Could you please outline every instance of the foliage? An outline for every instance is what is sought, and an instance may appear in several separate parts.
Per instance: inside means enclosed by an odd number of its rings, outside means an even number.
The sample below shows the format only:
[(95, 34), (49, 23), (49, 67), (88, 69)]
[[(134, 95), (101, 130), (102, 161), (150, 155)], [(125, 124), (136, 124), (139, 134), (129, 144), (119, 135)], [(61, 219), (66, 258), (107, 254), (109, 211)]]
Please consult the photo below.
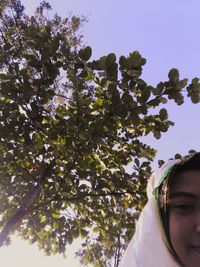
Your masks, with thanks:
[[(1, 1), (0, 52), (0, 141), (0, 195), (1, 205), (0, 209), (1, 245), (9, 241), (8, 236), (16, 232), (32, 243), (36, 242), (48, 255), (65, 252), (67, 244), (71, 244), (75, 238), (83, 237), (82, 250), (77, 253), (85, 265), (91, 263), (95, 266), (111, 266), (114, 258), (114, 266), (118, 266), (122, 254), (134, 231), (135, 222), (146, 200), (145, 187), (151, 172), (151, 161), (155, 158), (156, 151), (141, 141), (141, 137), (152, 134), (158, 139), (173, 123), (168, 118), (167, 110), (163, 106), (173, 99), (179, 106), (184, 103), (183, 91), (185, 87), (193, 103), (199, 103), (200, 84), (198, 78), (194, 78), (189, 86), (186, 79), (180, 80), (178, 70), (170, 69), (168, 81), (160, 83), (154, 88), (141, 79), (142, 69), (146, 61), (137, 51), (118, 58), (112, 53), (97, 60), (91, 60), (92, 50), (89, 46), (79, 48), (80, 40), (76, 33), (83, 20), (77, 17), (63, 19), (56, 15), (53, 19), (47, 19), (43, 13), (51, 7), (44, 1), (32, 17), (26, 16), (20, 1)], [(158, 110), (156, 114), (152, 115), (152, 109)]]

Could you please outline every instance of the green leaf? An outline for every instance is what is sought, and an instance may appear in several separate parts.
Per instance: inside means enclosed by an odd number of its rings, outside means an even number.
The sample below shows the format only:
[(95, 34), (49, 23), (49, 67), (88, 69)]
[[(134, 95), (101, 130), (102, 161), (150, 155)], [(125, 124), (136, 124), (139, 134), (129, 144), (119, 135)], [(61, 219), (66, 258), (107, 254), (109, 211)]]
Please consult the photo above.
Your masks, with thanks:
[(159, 105), (160, 101), (159, 99), (153, 99), (148, 102), (148, 106), (150, 106), (155, 107)]
[(54, 213), (51, 214), (53, 218), (58, 219), (60, 218), (60, 214)]
[(110, 53), (110, 55), (109, 53), (106, 59), (106, 62), (107, 66), (113, 65), (116, 61), (116, 55), (114, 53)]
[(188, 82), (188, 79), (184, 79), (180, 81), (179, 84), (181, 88), (185, 88)]
[(165, 162), (163, 160), (158, 160), (159, 169)]
[(162, 108), (159, 112), (160, 117), (162, 121), (166, 120), (168, 118), (168, 114), (166, 109)]
[(40, 219), (41, 224), (42, 223), (46, 221), (46, 216), (41, 216)]
[(149, 87), (148, 87), (142, 91), (141, 98), (141, 102), (143, 103), (147, 102), (151, 94), (151, 91)]
[(157, 87), (152, 89), (152, 93), (155, 95), (160, 95), (162, 93), (163, 89), (160, 89)]
[(80, 229), (74, 229), (72, 233), (73, 237), (74, 238), (78, 238), (80, 233), (79, 230)]
[[(178, 105), (182, 105), (184, 102), (184, 96), (180, 93), (178, 93), (175, 98), (175, 101)], [(199, 96), (194, 100), (196, 101), (197, 100), (196, 104), (197, 103), (198, 103), (200, 99)]]
[(78, 54), (80, 57), (82, 59), (86, 61), (88, 61), (90, 58), (92, 54), (92, 50), (90, 46), (86, 46), (84, 49), (80, 49)]
[(128, 92), (125, 92), (122, 97), (122, 101), (126, 104), (129, 105), (131, 102), (132, 104), (133, 98)]
[(79, 231), (80, 231), (80, 234), (81, 238), (85, 238), (88, 234), (89, 232), (86, 230), (81, 228)]
[(137, 158), (135, 158), (134, 161), (137, 167), (141, 166), (140, 165), (139, 159)]
[(119, 64), (120, 64), (122, 68), (127, 68), (128, 67), (128, 63), (126, 57), (125, 56), (121, 56), (119, 60)]
[(138, 125), (141, 121), (140, 117), (139, 116), (136, 112), (132, 112), (130, 115), (130, 118), (132, 122), (134, 125)]
[(165, 104), (169, 101), (164, 97), (159, 97), (159, 101), (163, 104)]
[(87, 140), (87, 135), (86, 137), (85, 133), (79, 133), (79, 135), (78, 135), (80, 139), (80, 140), (85, 141)]
[(147, 61), (143, 58), (142, 57), (138, 51), (136, 51), (134, 52), (129, 54), (129, 58), (131, 59), (131, 63), (132, 67), (135, 67), (133, 68), (138, 67), (144, 65), (146, 62)]
[(197, 93), (193, 93), (191, 96), (192, 103), (194, 103), (195, 104), (200, 102), (200, 95)]
[(132, 70), (128, 70), (127, 73), (130, 77), (134, 78), (138, 78), (141, 74), (141, 71), (136, 69), (130, 69)]
[(161, 133), (160, 132), (156, 130), (156, 131), (153, 132), (153, 134), (156, 139), (160, 139), (161, 135)]
[(170, 70), (168, 74), (169, 80), (174, 83), (178, 82), (179, 80), (179, 71), (176, 69), (174, 68)]
[(95, 233), (98, 233), (100, 229), (98, 228), (100, 227), (95, 227), (91, 230)]
[(99, 107), (101, 107), (103, 102), (103, 99), (99, 98), (96, 100), (96, 105)]
[(107, 231), (103, 230), (99, 231), (102, 233), (100, 234), (104, 237), (107, 237)]

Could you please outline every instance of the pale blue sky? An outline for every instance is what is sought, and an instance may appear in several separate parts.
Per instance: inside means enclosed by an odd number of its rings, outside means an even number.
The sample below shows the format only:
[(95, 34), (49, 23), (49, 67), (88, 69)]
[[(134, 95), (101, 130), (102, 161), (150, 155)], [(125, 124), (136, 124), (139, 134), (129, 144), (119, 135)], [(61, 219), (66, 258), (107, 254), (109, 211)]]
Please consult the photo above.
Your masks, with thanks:
[[(75, 14), (88, 16), (89, 22), (85, 24), (81, 31), (84, 36), (84, 43), (93, 47), (93, 58), (97, 58), (111, 52), (115, 53), (119, 56), (137, 50), (147, 59), (147, 63), (144, 68), (143, 77), (145, 80), (154, 85), (161, 80), (166, 80), (169, 69), (175, 67), (179, 69), (182, 78), (191, 78), (196, 76), (200, 77), (200, 24), (199, 20), (200, 0), (152, 0), (103, 0), (99, 1), (91, 0), (50, 0), (49, 2), (53, 8), (53, 13), (57, 12), (60, 16), (66, 16), (70, 10)], [(200, 112), (200, 104), (195, 105), (188, 102), (183, 106), (179, 107), (173, 104), (168, 105), (169, 109), (170, 119), (175, 122), (175, 126), (170, 129), (161, 139), (157, 141), (150, 137), (146, 140), (154, 147), (158, 149), (158, 158), (167, 159), (171, 157), (177, 152), (185, 155), (191, 148), (199, 150), (200, 128), (199, 118)], [(55, 258), (51, 256), (51, 261), (45, 257), (41, 253), (29, 258), (29, 263), (23, 262), (25, 249), (31, 253), (36, 253), (36, 249), (29, 248), (27, 245), (18, 245), (18, 249), (13, 249), (16, 243), (16, 240), (10, 248), (1, 249), (0, 253), (0, 257), (5, 263), (1, 266), (10, 267), (14, 265), (22, 267), (28, 266), (31, 267), (31, 264), (44, 267), (59, 266), (80, 267), (80, 264), (72, 260), (72, 252), (69, 253), (68, 258), (64, 261), (59, 258), (56, 265)], [(23, 2), (29, 15), (40, 1), (23, 0)], [(8, 264), (6, 256), (9, 251), (9, 257), (15, 261)]]

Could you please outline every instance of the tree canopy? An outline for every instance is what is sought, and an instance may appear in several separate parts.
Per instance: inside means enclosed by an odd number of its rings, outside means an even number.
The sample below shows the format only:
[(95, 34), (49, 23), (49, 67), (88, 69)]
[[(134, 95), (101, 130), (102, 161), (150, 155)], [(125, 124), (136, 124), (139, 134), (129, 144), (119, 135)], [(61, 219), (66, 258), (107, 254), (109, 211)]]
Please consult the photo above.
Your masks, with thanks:
[(187, 79), (180, 79), (178, 69), (170, 69), (167, 81), (161, 82), (156, 86), (149, 85), (140, 77), (146, 61), (137, 50), (118, 59), (113, 52), (96, 60), (92, 60), (92, 47), (83, 46), (77, 31), (84, 19), (76, 16), (63, 19), (57, 15), (50, 19), (45, 14), (51, 7), (47, 2), (43, 1), (33, 16), (27, 16), (19, 0), (1, 1), (0, 8), (0, 163), (0, 229), (1, 227), (0, 244), (8, 244), (10, 235), (16, 232), (23, 238), (32, 243), (37, 242), (38, 246), (48, 254), (64, 253), (67, 245), (72, 243), (75, 238), (83, 237), (82, 249), (77, 254), (84, 265), (91, 263), (95, 266), (118, 266), (121, 257), (134, 231), (135, 222), (146, 200), (145, 187), (151, 172), (151, 164), (157, 151), (142, 141), (146, 135), (153, 134), (156, 139), (160, 138), (162, 133), (167, 131), (174, 123), (168, 119), (167, 105), (168, 101), (174, 101), (179, 105), (184, 104), (184, 91), (194, 104), (200, 101), (200, 87), (199, 78), (194, 78), (189, 84)]

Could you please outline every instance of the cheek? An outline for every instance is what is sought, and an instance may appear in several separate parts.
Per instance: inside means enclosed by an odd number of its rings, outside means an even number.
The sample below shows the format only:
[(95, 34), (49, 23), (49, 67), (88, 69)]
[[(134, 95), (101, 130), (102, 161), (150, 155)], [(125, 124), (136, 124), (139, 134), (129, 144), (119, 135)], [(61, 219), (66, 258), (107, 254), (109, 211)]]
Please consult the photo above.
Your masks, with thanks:
[(187, 241), (188, 239), (188, 237), (191, 233), (191, 222), (187, 218), (181, 217), (181, 218), (178, 216), (174, 214), (171, 214), (169, 217), (169, 233), (172, 245), (174, 247), (175, 251), (181, 249)]

